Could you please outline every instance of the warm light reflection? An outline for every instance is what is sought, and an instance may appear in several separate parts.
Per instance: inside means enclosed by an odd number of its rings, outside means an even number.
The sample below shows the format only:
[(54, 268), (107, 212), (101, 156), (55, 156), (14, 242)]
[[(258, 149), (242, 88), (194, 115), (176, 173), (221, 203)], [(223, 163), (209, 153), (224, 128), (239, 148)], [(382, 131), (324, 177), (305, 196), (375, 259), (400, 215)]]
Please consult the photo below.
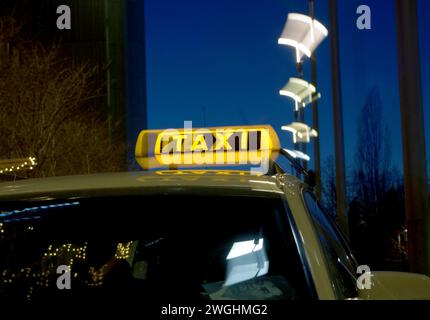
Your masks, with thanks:
[(119, 259), (123, 259), (128, 260), (130, 256), (131, 249), (133, 242), (134, 241), (128, 241), (130, 242), (122, 243), (118, 243), (115, 255), (115, 258)]

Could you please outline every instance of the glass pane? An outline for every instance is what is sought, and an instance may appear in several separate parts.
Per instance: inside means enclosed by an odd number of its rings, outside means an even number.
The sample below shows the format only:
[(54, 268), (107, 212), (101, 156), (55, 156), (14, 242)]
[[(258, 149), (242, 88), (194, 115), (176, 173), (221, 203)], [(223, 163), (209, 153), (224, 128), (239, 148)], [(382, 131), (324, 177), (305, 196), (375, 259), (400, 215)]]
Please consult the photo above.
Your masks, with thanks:
[[(280, 199), (212, 197), (158, 196), (159, 197), (89, 199), (66, 203), (40, 205), (18, 204), (3, 211), (0, 247), (0, 272), (3, 280), (0, 285), (0, 299), (36, 302), (68, 298), (78, 302), (87, 299), (161, 299), (184, 300), (211, 299), (300, 299), (308, 297), (308, 289), (305, 283), (303, 271), (292, 236), (279, 222), (285, 209)], [(58, 286), (67, 288), (67, 274), (56, 271), (60, 265), (70, 267), (70, 289), (59, 290)]]
[(336, 227), (316, 201), (313, 195), (305, 191), (303, 194), (306, 205), (310, 213), (318, 233), (321, 242), (328, 266), (333, 286), (335, 289), (339, 298), (350, 298), (356, 296), (355, 277), (356, 268), (354, 260), (342, 237)]

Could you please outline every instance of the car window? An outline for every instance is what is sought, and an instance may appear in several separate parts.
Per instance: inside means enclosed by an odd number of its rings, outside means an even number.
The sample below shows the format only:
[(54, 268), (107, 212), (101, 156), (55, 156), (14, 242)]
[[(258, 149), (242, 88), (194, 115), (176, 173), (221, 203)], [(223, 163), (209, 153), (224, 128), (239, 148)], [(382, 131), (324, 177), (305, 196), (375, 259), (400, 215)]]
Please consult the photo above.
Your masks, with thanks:
[(356, 268), (355, 261), (343, 237), (334, 222), (325, 212), (321, 206), (310, 192), (304, 192), (303, 197), (307, 208), (310, 214), (319, 237), (320, 242), (327, 262), (332, 284), (338, 298), (342, 299), (355, 297), (357, 293), (356, 288), (355, 276)]
[[(309, 292), (296, 248), (286, 220), (282, 220), (281, 210), (285, 210), (283, 202), (279, 199), (240, 197), (203, 197), (167, 196), (117, 197), (43, 203), (18, 203), (4, 208), (0, 214), (1, 231), (0, 236), (0, 301), (26, 301), (35, 303), (42, 301), (100, 299), (172, 299), (202, 300), (219, 299), (287, 299), (292, 300), (308, 298)], [(59, 266), (70, 266), (70, 289), (58, 290)], [(59, 284), (65, 287), (66, 281), (63, 277)]]

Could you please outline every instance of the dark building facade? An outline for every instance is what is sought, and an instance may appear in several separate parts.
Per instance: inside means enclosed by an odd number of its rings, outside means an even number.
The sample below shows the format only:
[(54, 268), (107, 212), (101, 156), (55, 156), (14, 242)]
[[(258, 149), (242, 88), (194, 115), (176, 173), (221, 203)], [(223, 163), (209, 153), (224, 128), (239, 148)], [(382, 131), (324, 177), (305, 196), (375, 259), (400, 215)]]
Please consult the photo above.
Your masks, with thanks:
[[(25, 0), (15, 1), (5, 0), (1, 6), (2, 11), (13, 11), (15, 15), (29, 22), (26, 28), (47, 43), (59, 43), (66, 56), (71, 58), (71, 61), (79, 63), (94, 63), (104, 66), (105, 73), (102, 80), (106, 87), (106, 104), (108, 113), (115, 124), (120, 127), (130, 146), (130, 157), (139, 131), (147, 126), (145, 48), (144, 23), (144, 0), (53, 0), (31, 1)], [(58, 30), (57, 25), (57, 20), (59, 16), (56, 9), (61, 5), (68, 5), (71, 10), (71, 30)]]

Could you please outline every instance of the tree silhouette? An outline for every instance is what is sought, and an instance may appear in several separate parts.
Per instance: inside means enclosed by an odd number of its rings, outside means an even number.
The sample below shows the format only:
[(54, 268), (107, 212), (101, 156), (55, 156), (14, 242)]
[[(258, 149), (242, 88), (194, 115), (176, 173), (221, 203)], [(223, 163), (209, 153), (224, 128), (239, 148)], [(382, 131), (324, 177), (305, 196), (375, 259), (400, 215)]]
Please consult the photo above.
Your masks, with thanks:
[(102, 67), (88, 64), (76, 65), (64, 57), (56, 46), (45, 46), (21, 32), (23, 26), (10, 16), (0, 16), (0, 50), (0, 90), (0, 158), (4, 159), (36, 156), (38, 165), (30, 176), (44, 177), (48, 176), (99, 172), (104, 171), (115, 171), (123, 169), (125, 164), (125, 143), (118, 138), (110, 126), (104, 102), (104, 85), (99, 81)]
[(382, 119), (382, 104), (378, 89), (375, 88), (370, 91), (365, 104), (361, 110), (358, 124), (356, 158), (354, 177), (356, 183), (358, 195), (366, 207), (377, 207), (381, 202), (381, 198), (390, 186), (391, 170), (390, 166), (391, 150), (389, 139), (389, 132)]
[(353, 173), (353, 198), (350, 203), (349, 212), (351, 242), (362, 262), (368, 264), (375, 269), (385, 268), (396, 269), (402, 269), (404, 265), (404, 240), (402, 236), (404, 227), (404, 213), (403, 190), (395, 170), (390, 164), (391, 150), (389, 139), (389, 131), (384, 123), (382, 115), (382, 102), (377, 88), (371, 90), (361, 111), (357, 128), (357, 139), (355, 165)]
[(323, 202), (325, 207), (331, 214), (336, 215), (336, 182), (335, 161), (333, 155), (329, 155), (323, 162), (322, 167), (322, 172), (323, 180), (322, 188)]

